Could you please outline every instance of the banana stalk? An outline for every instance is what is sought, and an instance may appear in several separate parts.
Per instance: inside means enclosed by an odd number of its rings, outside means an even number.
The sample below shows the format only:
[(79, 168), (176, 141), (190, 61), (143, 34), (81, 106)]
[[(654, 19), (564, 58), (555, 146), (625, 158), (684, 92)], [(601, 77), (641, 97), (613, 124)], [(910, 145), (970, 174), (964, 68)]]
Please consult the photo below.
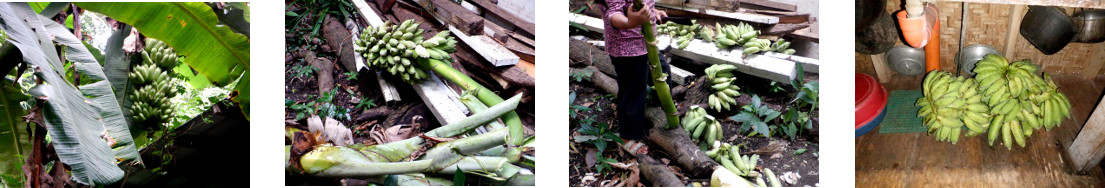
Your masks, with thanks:
[[(642, 25), (642, 33), (646, 42), (647, 46), (646, 45), (649, 60), (649, 64), (651, 68), (651, 76), (653, 79), (653, 85), (658, 94), (662, 108), (665, 112), (667, 117), (667, 124), (666, 129), (671, 129), (679, 126), (680, 121), (673, 100), (672, 100), (670, 88), (666, 82), (668, 75), (663, 72), (659, 58), (658, 50), (656, 46), (655, 47), (656, 41), (653, 25), (651, 22), (647, 22)], [(641, 0), (634, 0), (634, 7), (638, 9), (644, 8)]]
[[(461, 87), (469, 93), (474, 95), (482, 102), (487, 105), (497, 105), (504, 100), (492, 91), (479, 84), (469, 77), (458, 71), (445, 62), (433, 59), (419, 59), (419, 62), (424, 68), (432, 70), (442, 77)], [(507, 143), (511, 146), (516, 146), (521, 145), (524, 140), (523, 128), (519, 117), (516, 112), (510, 111), (501, 117), (510, 131), (509, 141)]]

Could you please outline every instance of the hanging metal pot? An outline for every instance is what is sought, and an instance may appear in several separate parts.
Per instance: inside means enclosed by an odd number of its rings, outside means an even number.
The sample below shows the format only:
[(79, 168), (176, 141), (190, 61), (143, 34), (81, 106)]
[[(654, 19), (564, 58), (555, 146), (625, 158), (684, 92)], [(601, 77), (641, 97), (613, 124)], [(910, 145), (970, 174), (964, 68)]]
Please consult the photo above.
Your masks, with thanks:
[(867, 54), (878, 54), (886, 52), (892, 48), (898, 39), (898, 31), (890, 15), (884, 11), (880, 10), (881, 14), (878, 15), (877, 18), (870, 27), (865, 28), (856, 32), (855, 37), (855, 46), (856, 52)]
[(1105, 10), (1099, 9), (1087, 9), (1074, 13), (1071, 17), (1079, 33), (1074, 36), (1073, 42), (1089, 43), (1096, 43), (1105, 41)]
[(1052, 6), (1029, 6), (1029, 10), (1023, 18), (1020, 28), (1020, 34), (1034, 46), (1046, 55), (1051, 55), (1063, 49), (1074, 37), (1077, 33), (1074, 24), (1070, 18), (1065, 14), (1061, 8)]

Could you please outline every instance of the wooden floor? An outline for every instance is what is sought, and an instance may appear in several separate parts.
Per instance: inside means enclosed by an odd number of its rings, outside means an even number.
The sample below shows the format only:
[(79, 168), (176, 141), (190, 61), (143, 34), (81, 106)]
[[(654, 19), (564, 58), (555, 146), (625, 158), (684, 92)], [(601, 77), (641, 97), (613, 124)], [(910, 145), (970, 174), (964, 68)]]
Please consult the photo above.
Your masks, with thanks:
[[(1062, 125), (1047, 132), (1041, 130), (1036, 132), (1029, 138), (1025, 148), (1016, 147), (1011, 151), (997, 142), (992, 148), (986, 141), (985, 134), (974, 137), (962, 137), (957, 145), (935, 141), (934, 137), (923, 133), (910, 133), (878, 134), (878, 128), (855, 140), (856, 187), (1100, 187), (1105, 186), (1105, 178), (1100, 167), (1095, 168), (1086, 174), (1078, 174), (1072, 170), (1064, 153), (1097, 103), (1105, 86), (1105, 77), (1100, 76), (1094, 80), (1086, 80), (1070, 75), (1054, 76), (1061, 90), (1070, 98), (1072, 105), (1072, 118), (1064, 121)], [(916, 90), (920, 88), (921, 76), (912, 77), (896, 77), (894, 81), (886, 85), (887, 90)]]

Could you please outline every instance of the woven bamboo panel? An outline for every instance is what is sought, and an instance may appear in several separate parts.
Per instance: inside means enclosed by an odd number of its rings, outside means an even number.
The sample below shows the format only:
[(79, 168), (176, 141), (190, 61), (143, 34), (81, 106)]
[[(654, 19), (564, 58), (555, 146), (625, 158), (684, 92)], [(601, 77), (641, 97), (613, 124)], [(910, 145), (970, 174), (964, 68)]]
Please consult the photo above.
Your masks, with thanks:
[[(1006, 35), (1010, 32), (1014, 32), (1014, 53), (1002, 52), (1009, 60), (1031, 59), (1034, 63), (1042, 65), (1044, 70), (1050, 74), (1080, 74), (1084, 71), (1100, 72), (1100, 70), (1085, 70), (1091, 58), (1093, 53), (1105, 53), (1095, 51), (1095, 45), (1105, 45), (1105, 43), (1090, 44), (1080, 43), (1071, 43), (1058, 53), (1051, 55), (1044, 55), (1019, 34), (1019, 30), (1015, 29), (1009, 32), (1008, 27), (1011, 9), (1013, 5), (969, 3), (967, 26), (963, 47), (975, 44), (982, 44), (991, 46), (999, 50), (1004, 50)], [(962, 3), (958, 2), (938, 2), (937, 7), (940, 13), (941, 70), (956, 71), (955, 56), (959, 48)], [(856, 53), (857, 72), (871, 73), (875, 72), (869, 57), (863, 54)], [(896, 12), (902, 10), (900, 1), (888, 1), (887, 12)], [(904, 46), (900, 39), (895, 46)], [(1024, 12), (1014, 16), (1023, 18)], [(1068, 8), (1067, 13), (1074, 11)]]

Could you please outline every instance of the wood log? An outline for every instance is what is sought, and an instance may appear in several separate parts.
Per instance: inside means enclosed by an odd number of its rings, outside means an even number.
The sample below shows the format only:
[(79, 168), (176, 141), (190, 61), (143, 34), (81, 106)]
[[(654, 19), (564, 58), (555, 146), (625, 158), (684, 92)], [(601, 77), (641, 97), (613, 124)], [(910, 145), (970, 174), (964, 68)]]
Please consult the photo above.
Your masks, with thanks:
[(720, 164), (716, 162), (701, 151), (696, 143), (690, 140), (689, 135), (680, 127), (672, 129), (664, 129), (663, 127), (667, 124), (666, 115), (659, 107), (651, 107), (646, 110), (645, 115), (653, 126), (649, 132), (648, 139), (660, 147), (667, 153), (682, 167), (694, 177), (709, 177), (715, 169), (721, 168)]
[(683, 187), (682, 180), (677, 177), (666, 165), (652, 158), (646, 154), (639, 154), (641, 155), (636, 155), (638, 163), (638, 168), (642, 177), (650, 182), (652, 187)]
[(483, 35), (484, 19), (468, 10), (455, 2), (448, 0), (420, 0), (418, 2), (423, 8), (432, 12), (437, 19), (455, 27), (460, 31), (468, 35)]
[(385, 118), (389, 115), (393, 113), (393, 111), (392, 111), (386, 107), (382, 106), (363, 111), (358, 115), (355, 118), (358, 122), (381, 118)]
[(521, 31), (525, 32), (529, 34), (529, 36), (534, 36), (536, 29), (534, 23), (531, 23), (501, 8), (494, 3), (487, 0), (469, 0), (466, 2), (471, 2), (485, 10), (485, 16), (489, 13), (502, 19), (506, 23), (502, 23), (505, 28), (515, 28), (514, 31)]
[(582, 62), (583, 64), (597, 67), (602, 72), (616, 78), (617, 76), (609, 55), (605, 51), (594, 46), (586, 42), (572, 39), (569, 39), (569, 59), (573, 62)]
[(582, 74), (587, 72), (591, 72), (591, 77), (590, 82), (596, 87), (601, 89), (609, 94), (618, 95), (618, 85), (616, 81), (612, 78), (601, 73), (595, 66), (589, 66), (584, 68), (571, 68), (571, 74)]
[(316, 57), (315, 53), (312, 51), (307, 54), (306, 60), (308, 64), (318, 69), (314, 72), (316, 72), (318, 88), (318, 96), (323, 96), (323, 93), (332, 90), (334, 86), (333, 67), (334, 67), (332, 62), (324, 58)]
[(356, 64), (354, 59), (355, 55), (353, 48), (353, 40), (351, 40), (351, 34), (347, 28), (341, 23), (340, 19), (327, 15), (324, 20), (325, 25), (322, 29), (323, 33), (323, 37), (330, 48), (334, 50), (337, 55), (337, 60), (344, 67), (346, 71), (356, 71)]

